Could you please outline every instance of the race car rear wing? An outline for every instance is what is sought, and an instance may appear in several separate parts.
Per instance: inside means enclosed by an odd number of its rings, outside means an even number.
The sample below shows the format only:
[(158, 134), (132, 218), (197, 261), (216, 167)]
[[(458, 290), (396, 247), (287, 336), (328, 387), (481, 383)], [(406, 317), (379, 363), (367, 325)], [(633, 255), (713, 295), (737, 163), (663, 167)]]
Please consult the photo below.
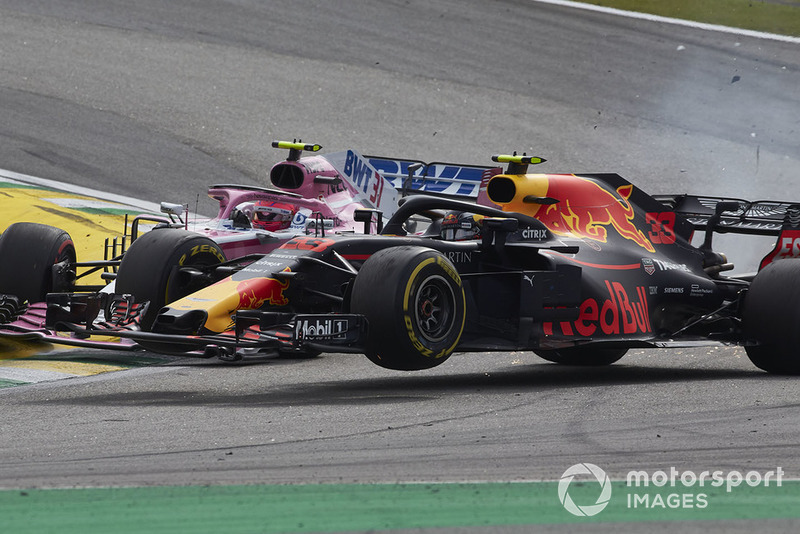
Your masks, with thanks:
[(726, 232), (755, 235), (778, 236), (786, 224), (796, 228), (800, 223), (800, 203), (766, 200), (750, 201), (736, 198), (701, 196), (682, 194), (680, 195), (653, 195), (654, 198), (680, 214), (694, 226), (695, 230), (705, 231), (719, 209), (719, 220), (712, 226), (715, 232), (724, 233)]
[(776, 236), (775, 246), (759, 263), (759, 272), (771, 263), (780, 259), (800, 257), (800, 203), (767, 200), (751, 201), (733, 198), (711, 197), (688, 195), (660, 195), (653, 198), (669, 207), (689, 221), (696, 230), (705, 231), (705, 241), (701, 249), (711, 254), (711, 236), (714, 232), (744, 234), (762, 236)]
[(390, 158), (377, 156), (365, 156), (369, 163), (385, 177), (397, 191), (404, 195), (418, 193), (469, 200), (477, 199), (482, 180), (486, 179), (503, 171), (500, 167), (495, 167), (439, 162), (426, 163), (417, 160)]

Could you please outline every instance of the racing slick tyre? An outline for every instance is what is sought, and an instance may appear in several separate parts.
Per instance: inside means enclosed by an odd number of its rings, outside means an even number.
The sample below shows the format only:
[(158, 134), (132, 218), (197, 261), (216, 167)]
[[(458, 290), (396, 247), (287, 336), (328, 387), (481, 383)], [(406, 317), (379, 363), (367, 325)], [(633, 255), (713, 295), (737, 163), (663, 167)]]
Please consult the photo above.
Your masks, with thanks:
[(119, 294), (132, 294), (137, 302), (150, 301), (145, 313), (139, 322), (142, 330), (149, 331), (159, 311), (167, 304), (185, 296), (208, 285), (209, 281), (203, 277), (191, 277), (181, 273), (181, 267), (203, 267), (215, 265), (226, 261), (224, 253), (216, 243), (207, 237), (186, 230), (174, 229), (155, 229), (137, 238), (125, 252), (117, 274), (115, 292)]
[(743, 329), (746, 339), (756, 341), (760, 344), (744, 347), (749, 358), (758, 368), (771, 373), (794, 375), (800, 374), (800, 354), (797, 349), (800, 345), (800, 284), (800, 259), (783, 259), (770, 264), (757, 274), (753, 280), (744, 300), (742, 316)]
[(74, 287), (76, 254), (73, 242), (68, 233), (58, 228), (37, 223), (21, 222), (10, 225), (0, 237), (0, 294), (10, 294), (31, 302), (43, 302), (48, 292), (68, 292)]
[(564, 365), (579, 366), (603, 366), (615, 363), (627, 353), (627, 349), (621, 348), (620, 349), (580, 347), (563, 348), (565, 349), (535, 351), (536, 355), (548, 361)]
[(440, 252), (423, 247), (401, 246), (380, 250), (364, 262), (353, 284), (350, 307), (352, 313), (361, 314), (367, 318), (369, 331), (365, 354), (374, 363), (382, 367), (395, 370), (419, 370), (431, 368), (444, 362), (453, 352), (461, 337), (466, 317), (465, 295), (461, 279), (453, 265)]

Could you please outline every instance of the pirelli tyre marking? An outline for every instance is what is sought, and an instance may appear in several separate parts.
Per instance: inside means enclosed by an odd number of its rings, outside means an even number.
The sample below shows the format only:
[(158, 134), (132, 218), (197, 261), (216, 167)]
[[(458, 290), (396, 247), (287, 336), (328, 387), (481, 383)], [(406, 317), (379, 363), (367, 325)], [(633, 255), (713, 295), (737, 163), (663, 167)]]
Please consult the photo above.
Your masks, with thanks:
[[(205, 255), (210, 254), (216, 257), (220, 263), (227, 261), (221, 249), (215, 243), (207, 243), (200, 245), (194, 245), (186, 252), (181, 256), (177, 265), (184, 266), (188, 260), (190, 260), (200, 254)], [(190, 265), (193, 261), (188, 261)]]

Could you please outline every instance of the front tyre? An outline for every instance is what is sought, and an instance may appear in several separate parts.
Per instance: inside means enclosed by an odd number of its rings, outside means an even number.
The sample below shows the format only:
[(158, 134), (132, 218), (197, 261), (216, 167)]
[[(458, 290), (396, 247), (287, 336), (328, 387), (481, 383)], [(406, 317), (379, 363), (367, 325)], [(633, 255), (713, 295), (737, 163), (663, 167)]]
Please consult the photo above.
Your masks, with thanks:
[(225, 261), (225, 256), (219, 245), (207, 237), (188, 231), (177, 229), (155, 229), (141, 236), (134, 241), (124, 255), (117, 274), (115, 290), (116, 294), (131, 294), (139, 302), (150, 301), (146, 312), (139, 322), (142, 330), (149, 331), (160, 309), (167, 304), (185, 296), (208, 285), (211, 281), (203, 276), (190, 276), (185, 268), (202, 268), (215, 265)]
[(366, 345), (366, 355), (374, 363), (382, 367), (395, 370), (418, 370), (431, 368), (444, 362), (456, 348), (464, 328), (466, 313), (465, 297), (461, 279), (453, 265), (439, 252), (424, 247), (402, 246), (384, 249), (374, 254), (364, 263), (353, 284), (351, 302), (351, 312), (364, 315), (369, 323), (369, 333)]
[(800, 354), (797, 349), (800, 345), (800, 285), (800, 259), (783, 259), (770, 264), (757, 274), (750, 286), (744, 301), (742, 320), (744, 332), (747, 339), (758, 341), (758, 345), (745, 347), (746, 353), (755, 366), (770, 373), (794, 375), (800, 374)]
[(31, 302), (43, 302), (48, 292), (68, 292), (74, 287), (76, 254), (74, 244), (68, 233), (58, 228), (38, 223), (21, 222), (10, 225), (0, 237), (0, 294), (10, 294)]

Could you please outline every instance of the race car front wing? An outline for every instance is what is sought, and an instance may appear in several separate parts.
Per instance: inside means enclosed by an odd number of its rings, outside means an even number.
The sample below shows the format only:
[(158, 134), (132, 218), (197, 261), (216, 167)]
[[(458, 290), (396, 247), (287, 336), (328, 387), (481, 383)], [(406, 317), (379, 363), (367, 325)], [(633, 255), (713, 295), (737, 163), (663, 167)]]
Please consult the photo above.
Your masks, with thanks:
[[(215, 357), (225, 360), (240, 360), (245, 354), (273, 351), (363, 352), (362, 345), (368, 333), (367, 321), (363, 316), (354, 314), (298, 314), (257, 310), (237, 311), (232, 317), (232, 329), (221, 333), (201, 333), (194, 335), (173, 334), (143, 331), (138, 327), (139, 319), (145, 312), (147, 303), (136, 303), (129, 295), (63, 293), (48, 295), (45, 324), (49, 330), (70, 333), (79, 345), (92, 336), (113, 336), (133, 341), (143, 348), (160, 352), (210, 358)], [(60, 338), (62, 343), (69, 344), (69, 339)]]

